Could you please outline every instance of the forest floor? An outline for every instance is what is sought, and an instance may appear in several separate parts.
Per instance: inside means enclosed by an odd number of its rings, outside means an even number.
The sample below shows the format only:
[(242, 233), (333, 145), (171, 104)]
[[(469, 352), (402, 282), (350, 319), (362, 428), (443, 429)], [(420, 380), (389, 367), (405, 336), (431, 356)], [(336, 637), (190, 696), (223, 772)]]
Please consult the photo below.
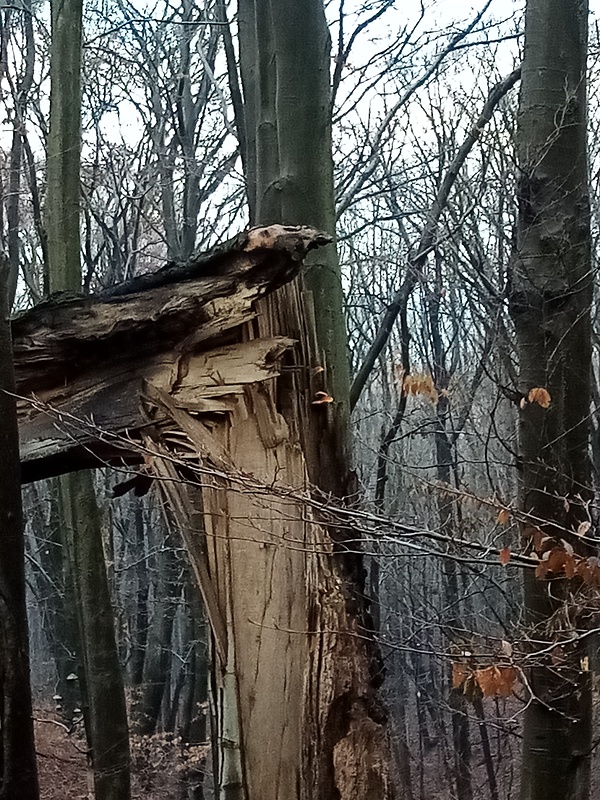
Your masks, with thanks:
[[(132, 737), (132, 800), (188, 800), (202, 795), (193, 793), (193, 785), (201, 783), (206, 747), (184, 751), (176, 738), (164, 736)], [(85, 741), (81, 731), (69, 734), (53, 710), (38, 708), (35, 713), (36, 746), (41, 800), (90, 800), (93, 796), (91, 780), (85, 752)], [(419, 754), (418, 737), (415, 731), (409, 740), (409, 747), (414, 797), (429, 800), (448, 800), (448, 782), (442, 779), (449, 769), (443, 758), (444, 748), (436, 747), (429, 752)], [(491, 727), (500, 800), (515, 800), (518, 796), (518, 779), (520, 767), (519, 740), (502, 734), (499, 728)], [(479, 798), (490, 798), (490, 791), (477, 736), (474, 730), (473, 741), (473, 769), (474, 797)], [(591, 800), (600, 800), (600, 754), (596, 752), (593, 766)], [(211, 800), (210, 781), (206, 779), (204, 800)]]
[(86, 758), (82, 742), (69, 735), (65, 729), (44, 710), (36, 710), (35, 718), (36, 747), (40, 785), (40, 799), (45, 800), (58, 800), (62, 798), (70, 800), (86, 800), (88, 796)]
[[(34, 716), (38, 767), (41, 800), (88, 800), (93, 797), (91, 775), (88, 769), (84, 736), (78, 732), (70, 734), (54, 713), (46, 709), (36, 709)], [(188, 797), (187, 787), (197, 782), (200, 775), (200, 764), (206, 749), (198, 748), (193, 751), (184, 751), (178, 741), (172, 737), (132, 737), (132, 800), (181, 800)]]

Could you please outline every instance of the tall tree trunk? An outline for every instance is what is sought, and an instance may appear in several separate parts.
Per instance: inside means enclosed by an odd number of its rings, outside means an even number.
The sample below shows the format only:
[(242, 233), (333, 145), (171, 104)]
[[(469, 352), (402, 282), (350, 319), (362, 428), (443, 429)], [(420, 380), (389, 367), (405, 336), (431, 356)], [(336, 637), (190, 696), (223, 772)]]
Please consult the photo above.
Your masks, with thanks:
[[(216, 766), (219, 799), (254, 800), (268, 796), (274, 800), (362, 800), (392, 797), (386, 717), (375, 693), (379, 665), (363, 605), (363, 565), (359, 554), (342, 555), (327, 531), (296, 496), (279, 497), (228, 490), (216, 477), (213, 491), (203, 490), (208, 563), (227, 637), (215, 636), (217, 725), (222, 748)], [(346, 447), (349, 379), (340, 275), (333, 244), (309, 259), (303, 279), (281, 289), (274, 298), (261, 302), (257, 319), (245, 332), (248, 337), (286, 334), (300, 342), (285, 364), (280, 378), (270, 386), (251, 386), (233, 411), (228, 429), (216, 432), (236, 468), (269, 486), (287, 486), (306, 494), (311, 484), (342, 496), (351, 491)], [(256, 223), (311, 224), (334, 235), (329, 68), (329, 36), (321, 0), (283, 2), (244, 0), (240, 3), (240, 59), (245, 99), (245, 159), (252, 221)]]
[[(585, 0), (528, 0), (518, 128), (519, 206), (516, 247), (512, 267), (510, 309), (516, 330), (520, 365), (520, 390), (524, 396), (520, 411), (519, 436), (520, 502), (523, 513), (530, 516), (522, 533), (539, 555), (567, 540), (581, 556), (590, 552), (576, 532), (589, 518), (587, 502), (592, 497), (589, 446), (592, 275), (586, 142), (586, 57), (588, 8)], [(584, 800), (589, 794), (591, 746), (591, 691), (586, 639), (562, 645), (562, 661), (558, 670), (547, 650), (537, 658), (528, 678), (534, 696), (525, 711), (522, 775), (522, 800)], [(528, 574), (525, 583), (526, 612), (534, 641), (573, 640), (573, 626), (585, 627), (574, 604), (566, 610), (576, 586), (556, 574), (551, 584)], [(552, 400), (548, 409), (529, 399), (531, 388), (544, 387)], [(535, 532), (537, 527), (549, 538), (543, 543)]]
[(101, 521), (92, 481), (92, 472), (72, 473), (61, 479), (61, 493), (63, 517), (70, 562), (74, 575), (75, 598), (78, 610), (84, 679), (88, 706), (84, 710), (88, 724), (88, 736), (91, 749), (95, 796), (96, 800), (123, 800), (129, 796), (129, 739), (124, 690), (115, 638), (113, 612), (102, 547)]
[(147, 560), (144, 556), (146, 552), (146, 543), (143, 507), (141, 500), (134, 498), (130, 511), (133, 515), (135, 538), (134, 548), (132, 553), (137, 561), (135, 569), (135, 606), (130, 665), (130, 683), (136, 693), (143, 681), (143, 671), (148, 635), (148, 608), (149, 580)]
[(57, 676), (56, 691), (60, 698), (61, 713), (68, 725), (72, 725), (75, 708), (84, 704), (80, 684), (71, 676), (79, 674), (78, 656), (80, 649), (78, 625), (72, 578), (70, 571), (71, 566), (63, 545), (60, 493), (60, 480), (55, 479), (48, 481), (50, 511), (48, 522), (39, 510), (40, 498), (34, 503), (32, 527), (36, 545), (35, 555), (42, 568), (34, 571), (38, 599), (44, 599), (43, 624), (50, 651), (54, 659)]
[[(77, 608), (87, 701), (86, 725), (92, 759), (96, 800), (128, 800), (130, 793), (128, 726), (123, 684), (114, 629), (114, 622), (102, 543), (102, 528), (91, 473), (73, 473), (59, 480), (64, 517), (64, 540), (67, 544)], [(80, 209), (81, 94), (82, 0), (55, 0), (51, 7), (52, 21), (50, 123), (48, 143), (46, 212), (47, 216), (50, 293), (65, 292), (81, 293), (81, 283), (79, 215)]]
[(35, 61), (35, 48), (31, 0), (26, 0), (22, 5), (23, 25), (25, 35), (24, 70), (17, 87), (10, 158), (7, 207), (7, 216), (8, 232), (7, 239), (10, 268), (9, 293), (9, 307), (12, 308), (16, 292), (20, 265), (20, 238), (19, 231), (21, 220), (20, 206), (21, 182), (25, 128), (25, 117), (29, 93), (33, 84)]
[(51, 75), (50, 120), (48, 136), (46, 219), (50, 270), (48, 291), (52, 294), (59, 292), (81, 293), (80, 237), (79, 226), (80, 213), (81, 93), (82, 0), (54, 0), (51, 9), (51, 46), (50, 63)]
[(4, 256), (0, 262), (0, 800), (35, 800), (39, 796), (33, 728), (31, 695), (29, 678), (28, 633), (25, 586), (23, 521), (22, 512), (14, 373), (8, 299), (9, 263)]
[(149, 735), (155, 733), (162, 704), (170, 673), (172, 654), (171, 644), (174, 620), (180, 593), (180, 585), (179, 574), (181, 565), (174, 549), (171, 536), (167, 535), (161, 543), (162, 550), (157, 561), (158, 582), (155, 588), (154, 609), (146, 646), (141, 691), (135, 719), (135, 733), (143, 735)]

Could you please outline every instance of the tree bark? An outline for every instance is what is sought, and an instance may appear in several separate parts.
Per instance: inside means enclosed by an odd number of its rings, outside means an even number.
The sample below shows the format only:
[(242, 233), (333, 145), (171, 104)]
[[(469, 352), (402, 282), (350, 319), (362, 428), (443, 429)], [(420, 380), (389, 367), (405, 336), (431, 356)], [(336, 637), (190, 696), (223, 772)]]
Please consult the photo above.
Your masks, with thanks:
[(157, 560), (158, 581), (155, 590), (153, 615), (148, 635), (139, 703), (135, 709), (134, 732), (141, 735), (150, 735), (156, 732), (162, 704), (170, 673), (172, 654), (171, 644), (174, 619), (181, 593), (179, 580), (181, 567), (175, 551), (171, 535), (166, 535), (161, 543), (161, 551)]
[[(519, 206), (516, 246), (512, 266), (510, 308), (517, 335), (522, 400), (519, 427), (520, 506), (529, 519), (522, 531), (531, 548), (540, 554), (566, 539), (580, 555), (589, 555), (590, 549), (576, 533), (581, 523), (589, 520), (587, 503), (591, 496), (589, 445), (592, 273), (586, 137), (586, 61), (588, 8), (585, 0), (528, 0), (518, 128)], [(582, 800), (589, 796), (591, 744), (591, 690), (586, 639), (564, 646), (564, 659), (559, 670), (549, 656), (540, 656), (528, 676), (533, 696), (525, 711), (521, 797), (525, 800)], [(525, 582), (525, 603), (532, 639), (556, 641), (573, 637), (573, 631), (586, 625), (569, 600), (578, 587), (558, 575), (549, 583), (527, 574)], [(528, 401), (528, 393), (535, 387), (544, 387), (552, 398), (549, 409)], [(549, 537), (544, 543), (536, 542), (536, 528)], [(573, 622), (565, 627), (559, 620), (572, 618)]]
[[(280, 377), (270, 385), (250, 386), (230, 416), (228, 430), (214, 429), (234, 469), (267, 485), (290, 487), (289, 499), (241, 493), (216, 478), (203, 492), (203, 517), (206, 530), (207, 582), (215, 588), (217, 612), (208, 615), (215, 634), (218, 732), (222, 744), (217, 771), (220, 798), (351, 798), (392, 797), (386, 717), (375, 693), (377, 652), (369, 640), (369, 625), (361, 599), (363, 571), (360, 555), (342, 556), (324, 526), (292, 494), (309, 491), (310, 484), (344, 496), (349, 490), (349, 467), (346, 447), (349, 381), (340, 274), (333, 245), (309, 259), (303, 277), (260, 304), (258, 319), (246, 329), (245, 337), (287, 336), (299, 342), (285, 354)], [(248, 194), (253, 222), (295, 224), (304, 219), (334, 236), (329, 70), (329, 37), (321, 0), (275, 3), (268, 0), (246, 0), (240, 3), (240, 58), (245, 105)], [(223, 627), (227, 633), (219, 642), (218, 629)], [(323, 396), (332, 402), (313, 404)]]
[(33, 728), (31, 695), (29, 679), (29, 649), (25, 586), (23, 521), (21, 497), (16, 407), (14, 395), (15, 385), (9, 318), (8, 296), (9, 264), (4, 257), (0, 263), (0, 601), (0, 800), (35, 800), (39, 795)]
[[(84, 701), (86, 729), (91, 755), (96, 800), (128, 800), (130, 793), (128, 726), (124, 690), (115, 636), (113, 615), (102, 542), (102, 527), (91, 473), (73, 472), (59, 479), (64, 529), (63, 539), (69, 559), (77, 610), (86, 697)], [(82, 0), (54, 0), (51, 5), (52, 38), (51, 43), (51, 82), (46, 211), (47, 217), (50, 294), (81, 291), (80, 231), (81, 77), (82, 25)]]
[(46, 213), (48, 240), (48, 253), (50, 265), (49, 288), (50, 293), (70, 291), (80, 292), (81, 272), (79, 241), (81, 125), (80, 118), (81, 89), (82, 0), (54, 0), (51, 9), (51, 74), (50, 119), (48, 136)]
[(129, 796), (129, 739), (124, 690), (115, 638), (113, 614), (102, 546), (101, 521), (92, 481), (92, 472), (72, 473), (61, 479), (62, 514), (69, 560), (74, 574), (74, 585), (80, 630), (81, 654), (86, 692), (84, 714), (87, 721), (88, 735), (93, 767), (95, 797), (99, 800), (122, 800)]
[(141, 691), (146, 648), (148, 637), (148, 598), (150, 581), (149, 580), (147, 560), (144, 556), (147, 552), (146, 547), (144, 516), (144, 509), (141, 501), (136, 498), (132, 503), (130, 511), (133, 515), (133, 524), (135, 537), (132, 555), (137, 561), (135, 569), (135, 609), (132, 622), (132, 639), (129, 670), (129, 682), (135, 693)]

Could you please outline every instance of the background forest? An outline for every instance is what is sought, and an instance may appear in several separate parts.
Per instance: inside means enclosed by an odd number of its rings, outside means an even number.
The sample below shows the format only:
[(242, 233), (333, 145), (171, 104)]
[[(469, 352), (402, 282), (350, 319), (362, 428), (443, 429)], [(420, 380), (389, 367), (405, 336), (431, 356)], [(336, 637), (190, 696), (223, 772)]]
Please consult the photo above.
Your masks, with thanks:
[[(532, 702), (525, 671), (533, 638), (560, 674), (567, 647), (548, 630), (533, 637), (525, 613), (523, 573), (534, 571), (521, 546), (517, 462), (519, 405), (553, 402), (542, 382), (529, 397), (517, 395), (518, 338), (508, 301), (518, 217), (517, 112), (525, 10), (522, 2), (418, 2), (335, 0), (324, 3), (331, 36), (332, 123), (337, 236), (350, 348), (355, 524), (365, 555), (365, 594), (380, 650), (380, 681), (392, 728), (394, 769), (405, 800), (516, 798), (520, 791), (524, 711)], [(95, 550), (81, 555), (82, 575), (91, 563), (107, 575), (106, 594), (92, 578), (86, 583), (97, 624), (90, 642), (72, 588), (73, 561), (66, 559), (61, 520), (88, 501), (66, 494), (62, 478), (24, 485), (28, 616), (41, 797), (86, 797), (85, 728), (93, 725), (111, 758), (126, 721), (117, 696), (126, 696), (132, 755), (133, 797), (212, 798), (210, 638), (186, 552), (154, 487), (127, 485), (130, 475), (106, 468), (89, 477), (96, 498), (83, 514), (98, 533)], [(239, 125), (243, 90), (238, 71), (238, 20), (236, 2), (103, 0), (84, 7), (82, 75), (81, 278), (84, 293), (94, 293), (206, 250), (249, 226), (249, 217)], [(50, 10), (36, 0), (18, 0), (0, 6), (0, 178), (0, 232), (10, 267), (14, 315), (42, 302), (53, 289), (47, 231), (49, 120)], [(598, 240), (598, 80), (600, 44), (592, 2), (588, 51), (588, 122), (593, 264)], [(592, 408), (600, 402), (597, 301), (592, 306)], [(595, 501), (578, 496), (584, 515), (577, 531), (594, 546), (598, 515)], [(598, 718), (598, 660), (592, 612), (588, 631), (594, 719)], [(600, 477), (600, 429), (596, 410), (591, 415), (592, 492)], [(94, 691), (116, 698), (100, 722), (85, 718)], [(126, 799), (129, 789), (96, 785), (96, 798)], [(600, 798), (597, 769), (592, 769), (592, 798)], [(84, 678), (82, 649), (93, 666)], [(592, 573), (581, 578), (588, 588), (598, 582)], [(564, 623), (567, 641), (576, 628)]]

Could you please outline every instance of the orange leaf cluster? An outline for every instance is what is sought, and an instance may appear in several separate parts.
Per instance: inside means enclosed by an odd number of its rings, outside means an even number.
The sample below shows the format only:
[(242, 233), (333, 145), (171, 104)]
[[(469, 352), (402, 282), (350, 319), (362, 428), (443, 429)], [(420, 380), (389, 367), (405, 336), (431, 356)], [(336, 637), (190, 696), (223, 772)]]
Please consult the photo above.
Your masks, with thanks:
[(518, 673), (516, 668), (512, 666), (499, 666), (493, 665), (486, 668), (475, 670), (474, 675), (484, 697), (492, 697), (496, 696), (507, 697), (511, 696), (515, 685), (518, 679)]
[(419, 395), (424, 396), (434, 403), (437, 402), (439, 395), (435, 387), (433, 379), (431, 375), (427, 373), (415, 373), (413, 374), (407, 374), (404, 378), (402, 384), (403, 391), (405, 395)]
[(531, 404), (536, 404), (545, 409), (549, 408), (551, 401), (550, 393), (544, 387), (534, 387), (529, 392), (527, 396), (527, 401)]
[(545, 579), (550, 572), (554, 576), (562, 576), (571, 579), (577, 576), (586, 584), (600, 586), (600, 559), (594, 556), (586, 558), (574, 554), (570, 545), (566, 547), (556, 546), (543, 553), (535, 571), (536, 578)]
[(465, 695), (472, 697), (474, 691), (477, 687), (484, 697), (510, 697), (519, 678), (518, 670), (514, 667), (509, 665), (493, 665), (478, 669), (471, 669), (467, 664), (454, 662), (452, 666), (452, 685), (454, 689), (462, 688)]

